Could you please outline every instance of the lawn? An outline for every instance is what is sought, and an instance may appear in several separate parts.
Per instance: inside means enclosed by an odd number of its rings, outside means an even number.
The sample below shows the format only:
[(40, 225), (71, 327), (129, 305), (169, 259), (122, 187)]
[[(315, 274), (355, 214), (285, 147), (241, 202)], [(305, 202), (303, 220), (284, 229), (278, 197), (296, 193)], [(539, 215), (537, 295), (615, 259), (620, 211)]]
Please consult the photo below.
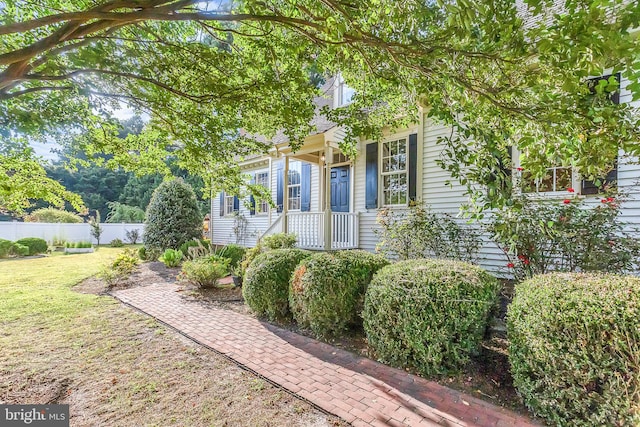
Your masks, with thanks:
[(72, 289), (75, 284), (97, 273), (101, 266), (112, 260), (121, 249), (102, 247), (96, 253), (0, 261), (0, 403), (69, 403), (71, 407), (71, 425), (230, 425), (247, 426), (310, 425), (317, 426), (343, 424), (241, 369), (220, 356), (195, 344), (147, 317), (119, 303), (110, 297), (81, 294)]

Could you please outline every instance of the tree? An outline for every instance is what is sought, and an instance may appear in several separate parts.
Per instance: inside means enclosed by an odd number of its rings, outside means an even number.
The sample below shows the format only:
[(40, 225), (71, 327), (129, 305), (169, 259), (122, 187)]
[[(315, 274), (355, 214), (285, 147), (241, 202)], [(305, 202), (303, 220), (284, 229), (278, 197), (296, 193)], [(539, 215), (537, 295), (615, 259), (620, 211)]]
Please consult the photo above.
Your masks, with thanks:
[[(612, 105), (606, 98), (619, 87), (616, 81), (596, 85), (594, 97), (586, 81), (609, 67), (632, 81), (628, 88), (637, 100), (640, 96), (639, 42), (629, 31), (639, 26), (640, 8), (636, 2), (606, 0), (602, 2), (526, 0), (520, 3), (509, 0), (441, 0), (436, 2), (381, 0), (360, 3), (343, 0), (248, 0), (218, 4), (193, 0), (163, 0), (43, 1), (36, 4), (7, 0), (2, 5), (0, 68), (0, 125), (3, 135), (59, 133), (72, 129), (87, 135), (86, 150), (113, 154), (112, 163), (149, 172), (164, 167), (167, 151), (175, 154), (182, 167), (208, 180), (215, 175), (217, 186), (235, 189), (243, 182), (239, 169), (227, 166), (228, 159), (266, 150), (266, 146), (246, 135), (272, 135), (280, 128), (295, 143), (312, 131), (309, 121), (314, 113), (313, 97), (320, 95), (312, 77), (340, 72), (357, 92), (351, 105), (326, 114), (347, 130), (343, 150), (352, 152), (357, 135), (377, 137), (384, 125), (398, 126), (415, 119), (420, 104), (431, 117), (453, 127), (450, 135), (442, 139), (444, 154), (443, 166), (468, 187), (484, 208), (511, 202), (511, 183), (502, 166), (509, 164), (508, 146), (520, 149), (523, 166), (540, 176), (550, 164), (569, 164), (588, 177), (602, 174), (610, 167), (619, 148), (638, 155), (639, 123), (628, 105)], [(120, 138), (110, 113), (121, 102), (149, 114), (150, 120), (143, 133)], [(473, 188), (476, 181), (489, 189)]]
[(100, 238), (104, 229), (101, 226), (101, 220), (99, 211), (96, 211), (96, 215), (89, 219), (90, 231), (91, 236), (95, 238), (97, 242), (96, 245), (99, 246), (100, 242)]
[(108, 205), (110, 210), (106, 220), (107, 223), (118, 223), (122, 222), (131, 223), (140, 223), (144, 221), (145, 215), (145, 211), (136, 206), (131, 206), (116, 202), (109, 202)]
[(185, 242), (202, 237), (202, 218), (199, 212), (195, 195), (192, 188), (179, 177), (162, 183), (154, 192), (146, 211), (145, 222), (144, 242), (146, 248), (163, 250), (168, 248), (177, 249)]

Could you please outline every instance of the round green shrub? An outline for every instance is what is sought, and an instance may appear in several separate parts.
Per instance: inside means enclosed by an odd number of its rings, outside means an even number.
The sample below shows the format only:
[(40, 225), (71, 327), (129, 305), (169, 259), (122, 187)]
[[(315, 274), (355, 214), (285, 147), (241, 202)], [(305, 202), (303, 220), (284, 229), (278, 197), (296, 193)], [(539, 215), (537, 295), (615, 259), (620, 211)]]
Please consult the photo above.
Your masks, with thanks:
[(28, 246), (16, 243), (14, 244), (16, 255), (21, 257), (24, 256), (28, 256), (29, 254), (29, 248)]
[(460, 369), (478, 349), (489, 322), (490, 314), (496, 303), (500, 287), (496, 279), (478, 266), (458, 261), (433, 259), (418, 259), (399, 262), (381, 269), (374, 277), (367, 290), (363, 315), (364, 327), (369, 343), (375, 350), (379, 359), (398, 367), (414, 369), (426, 376), (441, 374)]
[[(11, 241), (3, 239), (0, 239), (0, 258), (4, 258), (12, 256), (21, 256), (28, 255), (28, 250), (28, 246), (20, 245)], [(26, 254), (24, 254), (24, 247), (27, 248)]]
[(507, 323), (510, 344), (509, 357), (514, 383), (525, 404), (536, 414), (547, 419), (552, 425), (567, 426), (594, 426), (599, 425), (640, 426), (640, 278), (607, 274), (556, 273), (536, 276), (516, 286), (514, 299), (508, 310)]
[(293, 249), (276, 249), (258, 255), (248, 267), (243, 283), (243, 296), (248, 306), (256, 313), (272, 320), (285, 317), (289, 315), (288, 297), (289, 281), (291, 276), (297, 265), (304, 259), (311, 255), (308, 251)]
[(216, 286), (219, 280), (227, 275), (229, 266), (228, 264), (228, 260), (214, 255), (213, 256), (194, 259), (195, 260), (185, 261), (182, 265), (181, 277), (192, 283), (197, 285), (203, 288), (207, 288)]
[(199, 212), (195, 195), (190, 185), (185, 183), (182, 179), (178, 178), (170, 181), (164, 181), (154, 192), (146, 212), (144, 242), (147, 249), (152, 248), (163, 250), (168, 248), (177, 249), (185, 242), (200, 237), (202, 232), (202, 219)]
[(146, 248), (143, 246), (138, 249), (138, 257), (142, 260), (144, 261), (147, 260)]
[(260, 245), (269, 250), (291, 248), (295, 247), (297, 240), (297, 236), (294, 234), (280, 233), (276, 233), (263, 237), (260, 242)]
[(113, 248), (122, 247), (124, 246), (124, 244), (121, 239), (117, 238), (115, 239), (113, 239), (110, 243), (110, 247), (115, 247)]
[(186, 258), (190, 256), (189, 252), (189, 248), (194, 247), (196, 247), (202, 245), (202, 243), (200, 240), (194, 239), (195, 240), (191, 240), (187, 241), (180, 245), (179, 250), (184, 254), (182, 255)]
[(235, 269), (243, 259), (246, 250), (243, 246), (236, 244), (228, 244), (221, 249), (218, 254), (221, 256), (230, 260), (230, 265), (229, 263), (231, 269)]
[(16, 241), (15, 243), (23, 245), (29, 247), (29, 255), (34, 255), (44, 253), (46, 253), (48, 249), (48, 244), (44, 239), (38, 238), (24, 238)]
[(381, 255), (358, 250), (329, 253), (318, 253), (305, 260), (297, 267), (291, 280), (289, 296), (291, 310), (296, 321), (301, 325), (310, 328), (317, 336), (327, 336), (338, 335), (352, 326), (358, 326), (362, 324), (361, 316), (365, 292), (374, 274), (381, 268), (390, 263)]

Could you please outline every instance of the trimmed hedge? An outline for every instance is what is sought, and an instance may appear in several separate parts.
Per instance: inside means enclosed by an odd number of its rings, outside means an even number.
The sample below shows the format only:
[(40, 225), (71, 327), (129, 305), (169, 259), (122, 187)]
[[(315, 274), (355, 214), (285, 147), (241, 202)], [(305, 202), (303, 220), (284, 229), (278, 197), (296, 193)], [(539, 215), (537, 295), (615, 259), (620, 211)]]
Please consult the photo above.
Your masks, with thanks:
[(279, 249), (294, 248), (297, 241), (297, 236), (294, 234), (280, 233), (277, 233), (266, 236), (260, 240), (260, 245), (268, 250)]
[(29, 250), (28, 246), (20, 244), (4, 239), (0, 239), (0, 258), (4, 258), (12, 256), (24, 256), (29, 255)]
[(496, 304), (500, 287), (497, 280), (480, 267), (459, 261), (431, 259), (419, 259), (399, 262), (384, 268), (375, 275), (366, 293), (363, 317), (365, 330), (369, 343), (375, 350), (379, 359), (394, 366), (414, 369), (426, 376), (459, 370), (478, 349), (490, 319), (490, 313)]
[(390, 263), (381, 255), (358, 250), (329, 253), (318, 253), (302, 262), (295, 271), (291, 281), (289, 296), (291, 310), (296, 321), (301, 325), (310, 328), (317, 336), (332, 336), (339, 335), (351, 326), (358, 326), (362, 324), (361, 316), (365, 292), (375, 272)]
[(294, 248), (289, 249), (276, 249), (261, 254), (256, 257), (247, 269), (243, 283), (242, 293), (246, 303), (254, 312), (273, 320), (287, 317), (289, 313), (288, 299), (289, 280), (297, 265), (304, 259), (310, 256), (309, 252)]
[(534, 277), (516, 286), (514, 299), (508, 310), (507, 323), (510, 343), (509, 357), (514, 383), (525, 404), (537, 415), (546, 418), (552, 425), (567, 426), (593, 426), (597, 425), (640, 426), (640, 279), (636, 277), (600, 274), (556, 273)]
[(17, 240), (17, 241), (14, 243), (29, 247), (29, 255), (34, 255), (44, 253), (46, 253), (48, 249), (48, 244), (44, 239), (38, 238), (25, 238)]

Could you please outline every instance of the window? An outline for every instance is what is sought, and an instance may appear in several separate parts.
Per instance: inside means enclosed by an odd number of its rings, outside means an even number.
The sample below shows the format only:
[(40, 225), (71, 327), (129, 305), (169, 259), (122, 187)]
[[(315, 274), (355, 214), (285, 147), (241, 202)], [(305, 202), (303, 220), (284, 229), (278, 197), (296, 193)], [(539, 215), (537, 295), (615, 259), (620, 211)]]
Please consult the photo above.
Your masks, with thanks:
[(336, 95), (337, 103), (337, 107), (349, 104), (352, 100), (355, 93), (355, 90), (350, 87), (346, 84), (341, 76), (339, 76), (338, 79), (337, 93)]
[[(268, 177), (268, 172), (260, 172), (255, 174), (255, 184), (260, 185), (268, 189), (270, 188)], [(256, 204), (256, 214), (267, 213), (269, 210), (269, 204), (267, 200), (262, 200)]]
[(534, 179), (530, 172), (522, 172), (523, 191), (528, 192), (561, 192), (574, 187), (574, 179), (572, 169), (571, 167), (553, 167), (547, 169), (546, 174), (540, 179)]
[(301, 210), (301, 162), (295, 161), (297, 162), (291, 162), (289, 166), (288, 182), (287, 186), (288, 194), (288, 210)]
[[(534, 179), (529, 172), (523, 171), (521, 175), (524, 192), (560, 192), (565, 191), (569, 188), (573, 188), (581, 194), (586, 195), (596, 194), (602, 191), (606, 187), (614, 186), (617, 179), (617, 159), (613, 168), (606, 176), (596, 180), (596, 182), (584, 179), (581, 180), (578, 174), (574, 174), (572, 168), (559, 166), (548, 168), (544, 177), (540, 179)], [(612, 103), (617, 104), (620, 102), (619, 86), (615, 83), (620, 81), (620, 73), (588, 79), (586, 83), (592, 94), (601, 93), (607, 96)], [(593, 143), (587, 135), (587, 143)]]
[(407, 138), (403, 138), (397, 140), (387, 141), (382, 143), (381, 164), (382, 190), (382, 200), (384, 205), (408, 205), (408, 199), (407, 147)]
[(234, 212), (235, 197), (231, 195), (224, 193), (224, 215), (232, 215)]

